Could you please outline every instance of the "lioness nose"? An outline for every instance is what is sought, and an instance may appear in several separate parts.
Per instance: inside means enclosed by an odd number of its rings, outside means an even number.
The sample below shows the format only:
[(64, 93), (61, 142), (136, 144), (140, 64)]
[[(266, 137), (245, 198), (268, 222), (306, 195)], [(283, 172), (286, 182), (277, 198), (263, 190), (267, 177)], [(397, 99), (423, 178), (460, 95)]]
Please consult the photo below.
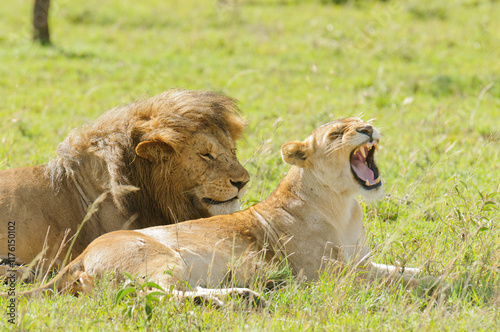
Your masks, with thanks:
[(373, 136), (373, 127), (371, 126), (363, 126), (365, 127), (357, 128), (356, 131), (358, 132), (366, 135), (370, 137), (370, 139), (373, 139), (372, 134)]

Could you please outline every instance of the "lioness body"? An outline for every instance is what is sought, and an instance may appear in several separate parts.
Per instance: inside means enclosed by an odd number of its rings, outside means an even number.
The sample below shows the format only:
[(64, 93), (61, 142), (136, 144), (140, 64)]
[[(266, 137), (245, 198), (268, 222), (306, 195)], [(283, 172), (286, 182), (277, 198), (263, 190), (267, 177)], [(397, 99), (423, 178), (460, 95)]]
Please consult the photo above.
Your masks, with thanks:
[[(379, 134), (372, 126), (357, 119), (350, 118), (333, 122), (318, 128), (304, 142), (289, 142), (282, 147), (283, 159), (292, 166), (285, 177), (270, 197), (246, 210), (232, 214), (185, 222), (177, 225), (153, 227), (140, 230), (113, 232), (96, 239), (85, 251), (49, 284), (25, 295), (30, 295), (53, 287), (58, 283), (60, 289), (70, 288), (74, 291), (89, 291), (92, 287), (92, 279), (107, 271), (113, 271), (119, 278), (124, 271), (154, 281), (167, 289), (181, 281), (187, 281), (191, 286), (214, 287), (227, 277), (228, 268), (236, 282), (244, 284), (263, 260), (268, 264), (277, 259), (286, 258), (295, 274), (301, 273), (310, 280), (316, 279), (325, 261), (332, 260), (366, 267), (372, 276), (379, 276), (403, 278), (405, 282), (410, 282), (419, 269), (405, 268), (402, 274), (393, 266), (374, 264), (369, 261), (369, 250), (365, 243), (365, 234), (362, 211), (356, 199), (358, 192), (371, 200), (382, 195), (382, 186), (374, 160), (374, 151), (378, 144)], [(210, 294), (222, 294), (217, 290), (211, 289)]]
[[(239, 265), (237, 269), (232, 269), (232, 278), (244, 284), (254, 269), (254, 258), (258, 257), (259, 253), (266, 252), (264, 259), (269, 262), (290, 253), (288, 260), (293, 272), (302, 274), (310, 280), (316, 279), (325, 258), (346, 262), (353, 259), (358, 261), (368, 258), (369, 249), (364, 245), (365, 238), (361, 209), (354, 199), (338, 202), (347, 207), (348, 212), (334, 223), (320, 215), (327, 216), (334, 206), (326, 200), (320, 203), (321, 208), (312, 208), (308, 201), (318, 199), (309, 195), (298, 197), (282, 194), (293, 192), (295, 185), (289, 182), (281, 183), (268, 199), (245, 210), (233, 214), (189, 221), (176, 225), (152, 227), (138, 230), (122, 231), (106, 234), (94, 241), (76, 261), (80, 261), (81, 265), (88, 276), (98, 276), (107, 271), (112, 271), (119, 276), (123, 271), (147, 278), (167, 287), (177, 280), (185, 280), (192, 286), (213, 287), (219, 284), (224, 278), (232, 263)], [(300, 183), (300, 170), (292, 169), (287, 175), (287, 179), (294, 178)], [(173, 270), (177, 278), (172, 279), (165, 275), (166, 270)], [(342, 257), (337, 256), (342, 250)]]
[[(73, 236), (84, 219), (90, 206), (98, 200), (97, 209), (82, 228), (70, 253), (76, 258), (91, 241), (101, 235), (112, 231), (162, 225), (237, 211), (240, 198), (249, 179), (248, 173), (236, 159), (235, 142), (244, 128), (244, 122), (238, 114), (234, 101), (227, 97), (205, 91), (171, 90), (154, 97), (110, 110), (94, 122), (71, 132), (58, 149), (58, 157), (46, 165), (0, 171), (0, 259), (11, 259), (7, 238), (7, 223), (15, 223), (15, 262), (28, 264), (46, 247), (45, 256), (48, 262), (54, 258), (66, 231), (70, 230), (67, 240)], [(64, 249), (56, 263), (64, 258)]]

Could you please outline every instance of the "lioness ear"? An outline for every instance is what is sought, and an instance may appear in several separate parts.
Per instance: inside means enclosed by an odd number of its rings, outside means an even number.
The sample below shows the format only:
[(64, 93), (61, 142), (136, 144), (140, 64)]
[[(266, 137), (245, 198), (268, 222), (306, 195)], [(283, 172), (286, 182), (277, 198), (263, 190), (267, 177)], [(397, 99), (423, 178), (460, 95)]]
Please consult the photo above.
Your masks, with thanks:
[(292, 141), (294, 142), (289, 142), (284, 144), (281, 149), (282, 157), (284, 161), (288, 164), (297, 166), (303, 168), (308, 157), (310, 153), (309, 152), (310, 150), (306, 143), (297, 141)]
[(161, 141), (145, 141), (138, 144), (135, 150), (137, 155), (152, 162), (156, 160), (160, 160), (165, 158), (165, 156), (175, 151), (168, 143)]

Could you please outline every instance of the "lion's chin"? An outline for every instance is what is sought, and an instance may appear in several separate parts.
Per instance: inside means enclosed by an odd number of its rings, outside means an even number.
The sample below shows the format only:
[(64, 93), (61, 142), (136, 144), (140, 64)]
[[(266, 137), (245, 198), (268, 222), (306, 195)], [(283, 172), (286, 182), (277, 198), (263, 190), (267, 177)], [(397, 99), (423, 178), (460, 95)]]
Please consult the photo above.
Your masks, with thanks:
[(217, 215), (221, 215), (233, 213), (239, 211), (240, 207), (240, 202), (237, 200), (232, 200), (232, 201), (220, 204), (207, 204), (207, 209), (209, 213), (213, 216)]

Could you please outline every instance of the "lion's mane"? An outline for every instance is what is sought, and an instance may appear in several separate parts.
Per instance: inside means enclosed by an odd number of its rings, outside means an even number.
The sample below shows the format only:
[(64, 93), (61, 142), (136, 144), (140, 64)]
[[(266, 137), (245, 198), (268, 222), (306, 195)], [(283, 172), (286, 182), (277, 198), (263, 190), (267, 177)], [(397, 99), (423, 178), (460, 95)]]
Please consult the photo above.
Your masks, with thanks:
[[(53, 187), (57, 189), (65, 177), (73, 177), (83, 166), (92, 169), (92, 177), (101, 179), (112, 195), (114, 201), (122, 212), (132, 212), (139, 208), (145, 218), (149, 212), (153, 217), (165, 218), (165, 224), (194, 218), (203, 217), (183, 196), (182, 183), (168, 178), (169, 171), (177, 166), (175, 155), (179, 154), (185, 146), (186, 138), (202, 128), (212, 128), (224, 131), (235, 141), (239, 138), (246, 124), (239, 113), (235, 100), (223, 95), (212, 92), (172, 89), (151, 98), (114, 108), (96, 120), (72, 131), (58, 147), (56, 158), (49, 162), (46, 174), (51, 181)], [(136, 155), (135, 148), (140, 142), (149, 140), (154, 141), (168, 141), (170, 147), (174, 150), (173, 157), (162, 163), (164, 178), (151, 179), (149, 163)], [(136, 194), (125, 193), (120, 188), (125, 185), (130, 185), (142, 188)], [(158, 204), (168, 204), (168, 206), (150, 206), (152, 195), (159, 199)], [(169, 215), (165, 215), (163, 211), (170, 211)]]

